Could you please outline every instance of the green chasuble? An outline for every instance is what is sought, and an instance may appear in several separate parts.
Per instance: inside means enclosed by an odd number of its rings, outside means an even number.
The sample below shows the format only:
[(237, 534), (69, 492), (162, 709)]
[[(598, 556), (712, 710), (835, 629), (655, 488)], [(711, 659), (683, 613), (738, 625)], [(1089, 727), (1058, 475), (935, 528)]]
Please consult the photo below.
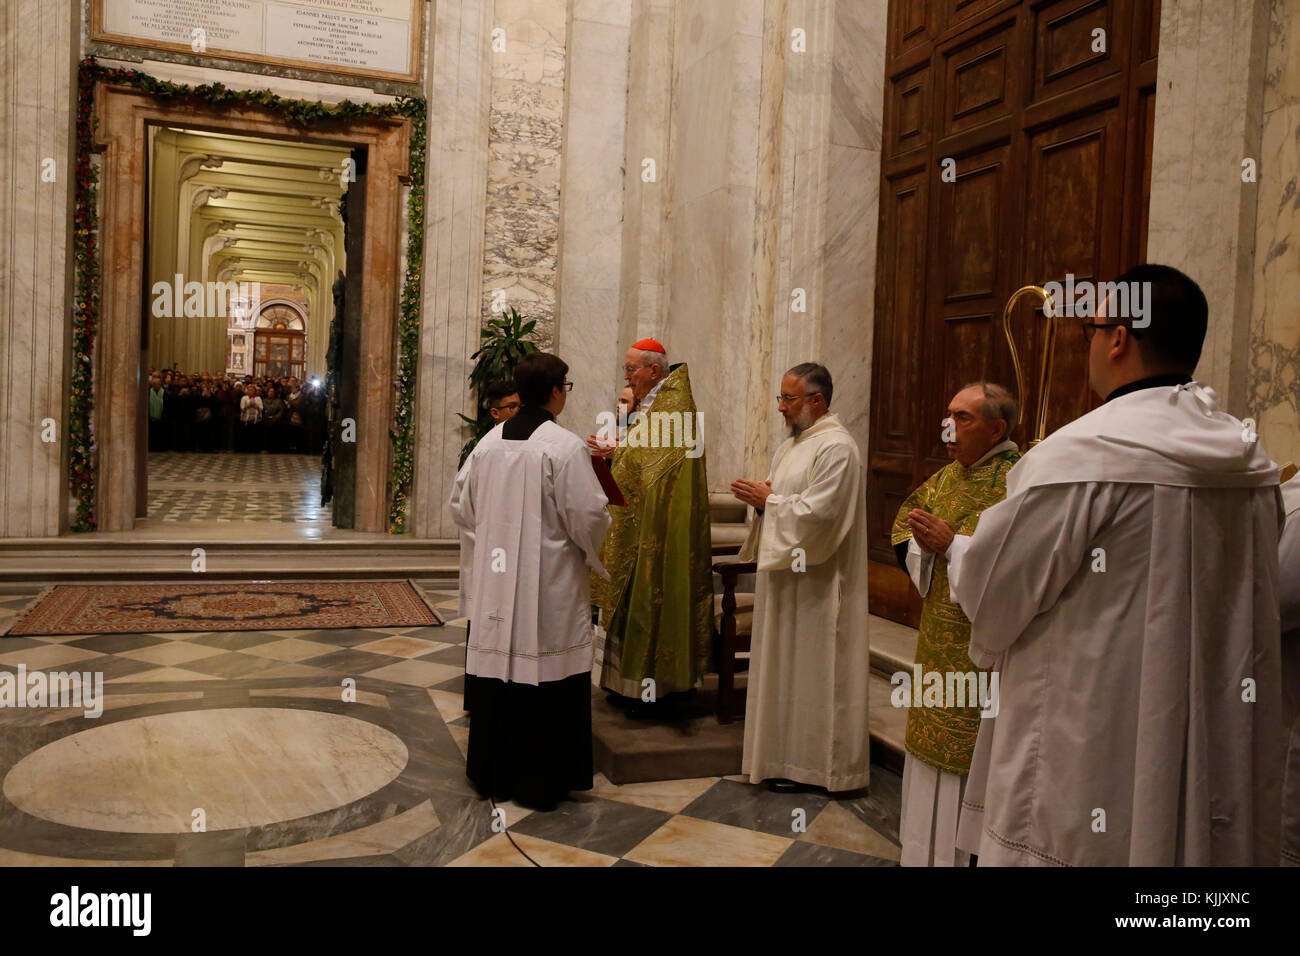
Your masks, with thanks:
[[(703, 440), (685, 364), (678, 364), (662, 382), (649, 410), (634, 420), (611, 461), (611, 472), (628, 505), (608, 507), (613, 520), (601, 558), (611, 578), (608, 582), (593, 575), (593, 600), (600, 608), (606, 637), (601, 686), (629, 697), (642, 697), (642, 680), (653, 678), (656, 698), (693, 688), (706, 670), (713, 633), (713, 600), (710, 520)], [(697, 442), (691, 458), (683, 434)]]
[[(982, 512), (1006, 497), (1006, 473), (1020, 457), (1020, 452), (1007, 449), (967, 469), (955, 460), (940, 470), (911, 493), (899, 509), (891, 534), (891, 544), (907, 543), (912, 536), (906, 514), (916, 507), (947, 521), (959, 535), (972, 535)], [(950, 599), (947, 557), (935, 554), (928, 591), (923, 600), (916, 659), (923, 673), (980, 673), (968, 656), (971, 625), (960, 606)], [(908, 753), (942, 771), (962, 775), (968, 774), (981, 720), (979, 706), (956, 708), (912, 705), (908, 709), (905, 745)]]

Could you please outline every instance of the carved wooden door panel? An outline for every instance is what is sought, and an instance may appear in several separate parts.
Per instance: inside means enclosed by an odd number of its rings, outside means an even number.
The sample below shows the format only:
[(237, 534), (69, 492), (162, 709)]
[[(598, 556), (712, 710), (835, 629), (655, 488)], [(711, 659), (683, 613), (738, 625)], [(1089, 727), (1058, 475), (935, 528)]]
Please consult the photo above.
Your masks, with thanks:
[[(916, 625), (921, 602), (895, 561), (888, 539), (896, 512), (909, 491), (949, 461), (939, 434), (948, 400), (966, 382), (989, 378), (1015, 390), (1014, 373), (999, 321), (1007, 298), (1020, 285), (1066, 279), (1106, 280), (1142, 260), (1145, 249), (1160, 0), (891, 0), (889, 9), (868, 481), (872, 613)], [(1064, 319), (1057, 333), (1048, 432), (1092, 408), (1082, 333), (1076, 319)], [(1024, 301), (1014, 318), (1027, 378), (1021, 425), (1012, 436), (1024, 446), (1036, 408), (1038, 358), (1044, 318)]]

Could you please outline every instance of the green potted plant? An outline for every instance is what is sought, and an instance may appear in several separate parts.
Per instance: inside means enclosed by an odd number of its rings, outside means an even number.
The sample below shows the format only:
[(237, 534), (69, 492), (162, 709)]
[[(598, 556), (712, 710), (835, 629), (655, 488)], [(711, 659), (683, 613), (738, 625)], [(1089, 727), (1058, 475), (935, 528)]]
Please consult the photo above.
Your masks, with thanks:
[(537, 351), (537, 346), (527, 338), (535, 328), (536, 320), (527, 321), (512, 307), (503, 312), (500, 317), (490, 319), (481, 330), (480, 347), (471, 357), (476, 363), (468, 379), (476, 398), (477, 418), (472, 418), (463, 414), (459, 416), (474, 432), (462, 449), (459, 462), (462, 466), (479, 440), (493, 428), (495, 423), (488, 410), (485, 399), (488, 388), (493, 381), (513, 379), (514, 368), (525, 355)]

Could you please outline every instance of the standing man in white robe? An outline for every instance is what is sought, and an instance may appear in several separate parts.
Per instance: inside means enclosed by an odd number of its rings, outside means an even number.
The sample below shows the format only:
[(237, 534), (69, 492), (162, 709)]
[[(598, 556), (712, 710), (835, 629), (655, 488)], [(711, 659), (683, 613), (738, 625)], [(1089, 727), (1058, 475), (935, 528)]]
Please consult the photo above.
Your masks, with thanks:
[(867, 594), (867, 543), (863, 468), (857, 442), (829, 410), (834, 390), (830, 373), (821, 365), (804, 362), (784, 375), (778, 406), (792, 435), (778, 448), (767, 481), (736, 480), (731, 492), (757, 511), (741, 560), (756, 560), (758, 569), (747, 698), (742, 769), (755, 784), (768, 779), (770, 789), (785, 793), (819, 786), (831, 791), (854, 791), (869, 783), (868, 681), (870, 666)]
[(590, 572), (605, 574), (598, 557), (610, 523), (605, 496), (594, 473), (583, 441), (554, 422), (568, 396), (567, 365), (555, 355), (534, 352), (521, 360), (515, 372), (522, 409), (482, 438), (457, 478), (449, 505), (457, 525), (475, 536), (469, 615), (474, 625), (468, 640), (465, 695), (473, 697), (466, 773), (480, 795), (548, 811), (570, 791), (590, 790), (593, 784), (590, 690), (592, 643), (589, 590)]
[[(1009, 473), (1006, 500), (988, 509), (949, 566), (951, 590), (972, 622), (970, 659), (1001, 672), (998, 716), (982, 722), (963, 807), (959, 846), (978, 853), (980, 865), (1238, 865), (1277, 864), (1282, 758), (1277, 559), (1281, 513), (1277, 469), (1244, 424), (1220, 410), (1213, 391), (1191, 380), (1205, 336), (1209, 308), (1193, 280), (1169, 267), (1143, 264), (1120, 277), (1116, 286), (1150, 282), (1142, 322), (1103, 302), (1094, 320), (1084, 322), (1092, 387), (1105, 403), (1031, 448)], [(969, 839), (983, 809), (978, 847)]]

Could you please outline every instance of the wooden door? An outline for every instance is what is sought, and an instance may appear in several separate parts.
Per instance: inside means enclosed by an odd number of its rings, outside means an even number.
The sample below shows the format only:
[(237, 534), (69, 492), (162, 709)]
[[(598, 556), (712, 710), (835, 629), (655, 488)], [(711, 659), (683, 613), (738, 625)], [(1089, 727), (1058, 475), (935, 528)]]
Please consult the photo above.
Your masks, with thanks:
[[(1160, 0), (890, 0), (888, 27), (868, 481), (872, 612), (916, 626), (921, 604), (888, 544), (894, 518), (907, 493), (949, 461), (939, 434), (948, 400), (966, 382), (987, 378), (1016, 390), (1011, 360), (1000, 326), (1002, 308), (1016, 287), (1066, 278), (1105, 281), (1142, 260), (1145, 253)], [(1049, 432), (1094, 407), (1079, 320), (1064, 319), (1058, 331), (1048, 419)], [(1012, 436), (1024, 446), (1035, 413), (1042, 312), (1022, 301), (1014, 318), (1027, 379), (1020, 426)]]

